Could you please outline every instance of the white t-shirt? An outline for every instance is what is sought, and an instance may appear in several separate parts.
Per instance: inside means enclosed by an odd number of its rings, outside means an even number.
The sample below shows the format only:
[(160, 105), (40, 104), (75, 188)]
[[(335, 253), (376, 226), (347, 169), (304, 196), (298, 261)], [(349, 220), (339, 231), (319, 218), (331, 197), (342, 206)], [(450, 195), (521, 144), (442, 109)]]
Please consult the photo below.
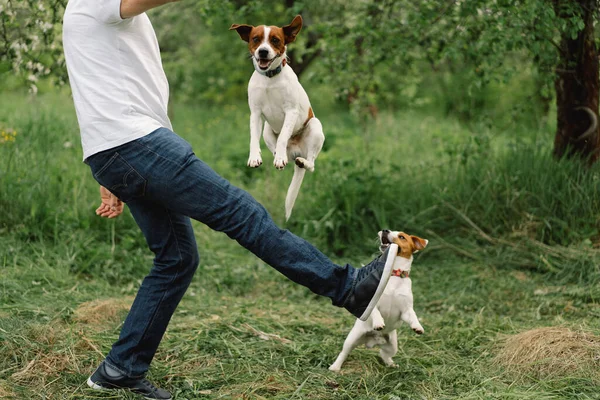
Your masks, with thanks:
[(84, 159), (94, 154), (126, 143), (146, 135), (161, 127), (172, 129), (167, 113), (169, 86), (162, 65), (158, 43), (151, 22), (145, 13), (129, 19), (122, 19), (120, 15), (121, 0), (69, 0), (64, 17), (63, 34), (64, 51), (76, 110), (80, 128)]

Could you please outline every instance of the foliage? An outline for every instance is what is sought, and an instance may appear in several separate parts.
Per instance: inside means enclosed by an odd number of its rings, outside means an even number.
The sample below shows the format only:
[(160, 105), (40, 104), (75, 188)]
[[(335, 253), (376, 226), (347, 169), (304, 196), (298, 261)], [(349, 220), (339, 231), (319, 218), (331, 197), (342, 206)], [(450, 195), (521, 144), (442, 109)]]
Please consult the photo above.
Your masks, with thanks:
[[(551, 84), (558, 55), (557, 42), (562, 34), (576, 35), (583, 27), (579, 5), (575, 0), (561, 1), (559, 7), (561, 18), (556, 14), (554, 4), (547, 0), (492, 0), (425, 2), (394, 0), (327, 1), (323, 0), (281, 1), (231, 0), (218, 2), (206, 1), (184, 2), (161, 7), (150, 12), (159, 37), (165, 65), (174, 93), (187, 100), (226, 104), (233, 98), (244, 98), (247, 79), (252, 65), (245, 58), (246, 48), (228, 28), (232, 22), (284, 24), (299, 12), (306, 22), (303, 33), (290, 48), (292, 66), (311, 66), (303, 80), (332, 87), (337, 98), (350, 103), (357, 114), (376, 113), (377, 107), (427, 104), (427, 94), (422, 91), (433, 81), (441, 88), (447, 103), (445, 109), (471, 120), (486, 104), (482, 91), (493, 81), (506, 82), (514, 72), (533, 65), (537, 83), (532, 94), (539, 102), (548, 103), (553, 89)], [(1, 0), (0, 13), (3, 31), (0, 57), (33, 86), (41, 76), (56, 73), (63, 81), (65, 76), (60, 46), (60, 18), (66, 0)], [(447, 83), (464, 81), (459, 87)]]
[[(320, 173), (332, 179), (316, 181), (314, 192), (296, 213), (293, 228), (340, 255), (360, 249), (367, 252), (374, 244), (363, 239), (383, 227), (402, 226), (405, 230), (436, 238), (457, 254), (503, 267), (531, 268), (560, 275), (576, 281), (600, 281), (600, 254), (596, 249), (600, 243), (598, 211), (600, 207), (600, 169), (589, 170), (583, 164), (562, 160), (558, 162), (552, 158), (549, 147), (541, 141), (495, 140), (479, 133), (455, 145), (447, 143), (436, 159), (412, 164), (404, 157), (398, 160), (383, 157), (355, 159), (346, 158), (323, 166)], [(405, 143), (416, 139), (404, 134), (398, 139)]]

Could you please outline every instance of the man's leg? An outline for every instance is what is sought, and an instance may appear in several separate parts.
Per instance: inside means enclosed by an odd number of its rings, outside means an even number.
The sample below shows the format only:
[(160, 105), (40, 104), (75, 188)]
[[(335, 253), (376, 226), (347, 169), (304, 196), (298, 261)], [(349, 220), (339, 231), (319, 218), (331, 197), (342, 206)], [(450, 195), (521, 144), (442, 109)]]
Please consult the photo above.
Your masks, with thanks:
[(275, 224), (265, 208), (246, 192), (232, 185), (195, 156), (189, 144), (169, 130), (161, 129), (132, 143), (136, 148), (131, 157), (125, 151), (123, 155), (131, 166), (147, 179), (145, 195), (154, 201), (161, 203), (178, 213), (186, 215), (206, 224), (213, 229), (223, 232), (290, 279), (308, 288), (315, 293), (330, 298), (334, 305), (344, 307), (356, 316), (364, 320), (368, 317), (389, 278), (392, 266), (387, 258), (376, 260), (364, 268), (357, 270), (350, 265), (338, 266), (308, 242), (286, 230), (281, 229)]
[(137, 223), (144, 234), (150, 248), (155, 254), (153, 266), (149, 274), (144, 278), (122, 328), (118, 341), (114, 343), (106, 359), (88, 380), (88, 386), (97, 389), (111, 389), (126, 388), (152, 399), (171, 399), (170, 394), (147, 381), (144, 377), (154, 356), (172, 315), (189, 285), (199, 263), (199, 257), (192, 227), (188, 217), (170, 211), (163, 206), (142, 199), (128, 202), (128, 206)]
[[(216, 173), (194, 155), (189, 144), (167, 129), (160, 129), (145, 137), (91, 157), (88, 161), (97, 181), (127, 203), (156, 255), (155, 266), (142, 285), (118, 341), (107, 358), (109, 364), (132, 378), (145, 372), (168, 323), (198, 263), (196, 248), (189, 220), (181, 216), (186, 215), (205, 223), (213, 229), (224, 232), (289, 278), (316, 293), (330, 298), (335, 305), (343, 307), (365, 320), (390, 276), (386, 263), (380, 259), (357, 271), (349, 265), (342, 267), (332, 262), (308, 242), (276, 226), (264, 208), (246, 192), (232, 185)], [(188, 251), (176, 253), (184, 244)]]
[(121, 330), (119, 339), (113, 346), (107, 357), (107, 362), (131, 377), (143, 376), (146, 372), (166, 329), (171, 317), (189, 285), (199, 263), (199, 256), (193, 231), (189, 218), (168, 210), (163, 206), (144, 199), (129, 202), (128, 206), (133, 216), (146, 238), (149, 247), (155, 254), (153, 266), (149, 274), (144, 278), (128, 315)]
[(357, 271), (350, 265), (338, 266), (308, 242), (288, 231), (278, 227), (264, 207), (245, 191), (233, 185), (214, 171), (206, 164), (195, 156), (189, 144), (167, 129), (162, 129), (134, 142), (137, 148), (119, 152), (126, 161), (147, 180), (145, 196), (153, 201), (166, 205), (169, 209), (197, 220), (217, 231), (223, 232), (290, 279), (323, 296), (329, 297), (334, 305), (342, 306), (351, 291)]

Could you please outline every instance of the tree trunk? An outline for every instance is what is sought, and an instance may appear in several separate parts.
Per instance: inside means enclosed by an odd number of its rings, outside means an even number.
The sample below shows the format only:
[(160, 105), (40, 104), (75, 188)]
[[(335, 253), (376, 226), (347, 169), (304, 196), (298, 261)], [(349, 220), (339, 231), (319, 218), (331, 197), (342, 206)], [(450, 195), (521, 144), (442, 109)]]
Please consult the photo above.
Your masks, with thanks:
[[(557, 158), (575, 156), (585, 160), (592, 164), (597, 160), (600, 154), (600, 136), (598, 127), (599, 95), (599, 68), (598, 53), (594, 39), (594, 15), (596, 11), (597, 0), (577, 0), (574, 2), (580, 6), (585, 26), (583, 30), (579, 32), (576, 38), (572, 39), (568, 33), (563, 35), (560, 45), (561, 53), (555, 83), (557, 111), (557, 129), (554, 146), (554, 154)], [(572, 13), (566, 12), (563, 6), (567, 0), (555, 0), (554, 4), (556, 12), (561, 18), (568, 18), (573, 17)]]
[[(318, 56), (320, 56), (321, 52), (319, 49), (315, 50), (311, 53), (307, 55), (305, 55), (301, 61), (296, 55), (296, 51), (292, 48), (293, 49), (288, 49), (287, 53), (290, 59), (290, 64), (292, 68), (299, 78), (312, 62), (316, 60)], [(309, 38), (306, 44), (305, 49), (311, 49), (315, 47), (320, 37), (314, 34), (309, 34)]]

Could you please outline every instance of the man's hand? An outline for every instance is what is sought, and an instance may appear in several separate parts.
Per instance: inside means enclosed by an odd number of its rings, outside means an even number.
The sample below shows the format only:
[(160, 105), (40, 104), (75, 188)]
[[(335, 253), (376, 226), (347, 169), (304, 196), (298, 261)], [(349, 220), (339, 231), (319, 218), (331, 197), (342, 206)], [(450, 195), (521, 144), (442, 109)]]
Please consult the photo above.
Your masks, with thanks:
[(116, 217), (120, 215), (123, 211), (124, 206), (122, 201), (120, 200), (107, 189), (100, 185), (101, 204), (97, 210), (96, 209), (96, 214), (102, 217), (111, 219)]
[(121, 5), (120, 10), (121, 18), (125, 19), (130, 18), (145, 12), (153, 8), (169, 3), (174, 2), (180, 0), (121, 0)]

